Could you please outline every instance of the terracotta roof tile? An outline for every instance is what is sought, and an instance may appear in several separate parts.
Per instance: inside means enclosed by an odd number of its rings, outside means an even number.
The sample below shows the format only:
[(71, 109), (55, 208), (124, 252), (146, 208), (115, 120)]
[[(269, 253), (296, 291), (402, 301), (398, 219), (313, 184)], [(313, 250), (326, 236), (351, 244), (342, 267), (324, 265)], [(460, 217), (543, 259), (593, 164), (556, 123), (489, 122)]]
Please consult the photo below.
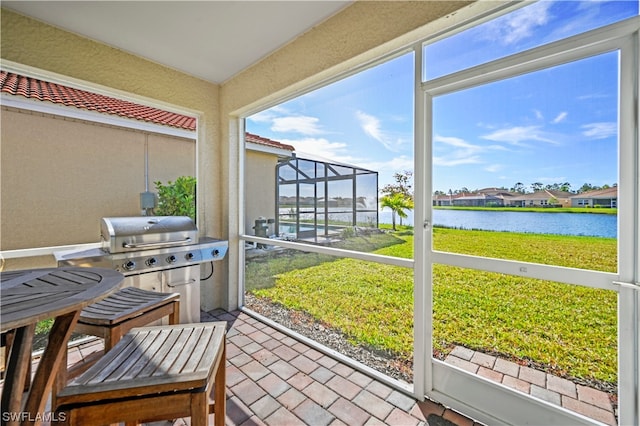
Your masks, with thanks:
[(189, 130), (196, 130), (195, 118), (115, 98), (36, 79), (0, 70), (0, 92), (23, 96), (27, 98), (50, 102), (92, 111), (108, 114)]
[(245, 135), (245, 140), (257, 144), (267, 146), (275, 148), (288, 150), (291, 151), (295, 151), (295, 147), (285, 144), (266, 138), (253, 134), (247, 132)]

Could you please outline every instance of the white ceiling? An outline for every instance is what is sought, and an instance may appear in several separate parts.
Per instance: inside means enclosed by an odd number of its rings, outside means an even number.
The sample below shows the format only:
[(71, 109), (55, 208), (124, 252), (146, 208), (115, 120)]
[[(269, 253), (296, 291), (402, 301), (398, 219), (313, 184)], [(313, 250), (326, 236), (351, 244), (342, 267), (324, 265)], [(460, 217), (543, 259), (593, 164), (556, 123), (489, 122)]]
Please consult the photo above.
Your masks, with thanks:
[(106, 44), (215, 83), (221, 83), (302, 34), (350, 4), (353, 0), (345, 1), (322, 0), (318, 1), (78, 1), (3, 1), (1, 6), (55, 26)]

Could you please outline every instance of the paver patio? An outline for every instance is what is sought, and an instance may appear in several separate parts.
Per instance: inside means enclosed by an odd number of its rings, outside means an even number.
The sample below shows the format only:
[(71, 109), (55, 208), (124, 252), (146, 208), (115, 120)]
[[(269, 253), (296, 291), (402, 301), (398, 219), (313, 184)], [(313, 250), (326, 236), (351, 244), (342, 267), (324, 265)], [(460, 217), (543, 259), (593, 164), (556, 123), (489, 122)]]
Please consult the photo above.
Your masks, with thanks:
[(558, 405), (610, 425), (617, 425), (612, 402), (608, 394), (600, 390), (577, 384), (569, 380), (562, 378), (509, 361), (462, 347), (455, 347), (444, 361), (468, 371), (554, 404)]
[[(477, 422), (430, 400), (421, 402), (336, 360), (256, 319), (244, 312), (216, 310), (202, 315), (202, 321), (224, 321), (228, 322), (227, 345), (227, 425), (271, 425), (275, 426), (292, 425), (383, 425), (480, 426)], [(612, 404), (607, 394), (515, 363), (457, 346), (445, 361), (466, 370), (599, 420), (607, 424), (616, 425)], [(96, 339), (69, 349), (68, 365), (80, 363), (94, 352), (103, 350), (102, 340)], [(191, 424), (187, 418), (153, 424), (183, 426)]]

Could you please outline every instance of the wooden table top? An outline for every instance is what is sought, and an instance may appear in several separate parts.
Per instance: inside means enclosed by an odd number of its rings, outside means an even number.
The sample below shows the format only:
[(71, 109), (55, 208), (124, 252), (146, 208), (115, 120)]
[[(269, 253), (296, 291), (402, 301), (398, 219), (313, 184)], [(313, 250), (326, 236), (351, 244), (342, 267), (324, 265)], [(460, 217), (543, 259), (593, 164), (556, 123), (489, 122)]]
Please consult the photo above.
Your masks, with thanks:
[(123, 282), (124, 276), (120, 273), (110, 269), (96, 268), (61, 267), (2, 272), (0, 279), (0, 323), (2, 332), (25, 326), (46, 319), (55, 317), (75, 310), (79, 310), (103, 298), (119, 289)]

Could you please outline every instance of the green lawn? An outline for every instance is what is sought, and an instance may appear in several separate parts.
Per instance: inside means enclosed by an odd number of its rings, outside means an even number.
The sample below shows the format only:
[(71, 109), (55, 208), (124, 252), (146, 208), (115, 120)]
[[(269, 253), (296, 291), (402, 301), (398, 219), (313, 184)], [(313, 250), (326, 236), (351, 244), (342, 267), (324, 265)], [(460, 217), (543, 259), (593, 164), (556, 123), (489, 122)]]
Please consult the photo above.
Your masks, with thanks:
[[(438, 265), (434, 265), (434, 350), (446, 353), (454, 343), (515, 359), (530, 360), (561, 375), (616, 383), (617, 348), (616, 293), (609, 291), (584, 288), (556, 283)], [(267, 297), (289, 308), (304, 311), (351, 337), (353, 342), (392, 352), (408, 359), (412, 357), (413, 333), (413, 279), (411, 269), (288, 250), (285, 255), (248, 261), (246, 272), (248, 290), (261, 297)], [(434, 246), (437, 250), (607, 271), (615, 271), (616, 253), (615, 239), (435, 229)], [(407, 232), (357, 237), (346, 243), (360, 250), (407, 258), (412, 258), (413, 236)]]

